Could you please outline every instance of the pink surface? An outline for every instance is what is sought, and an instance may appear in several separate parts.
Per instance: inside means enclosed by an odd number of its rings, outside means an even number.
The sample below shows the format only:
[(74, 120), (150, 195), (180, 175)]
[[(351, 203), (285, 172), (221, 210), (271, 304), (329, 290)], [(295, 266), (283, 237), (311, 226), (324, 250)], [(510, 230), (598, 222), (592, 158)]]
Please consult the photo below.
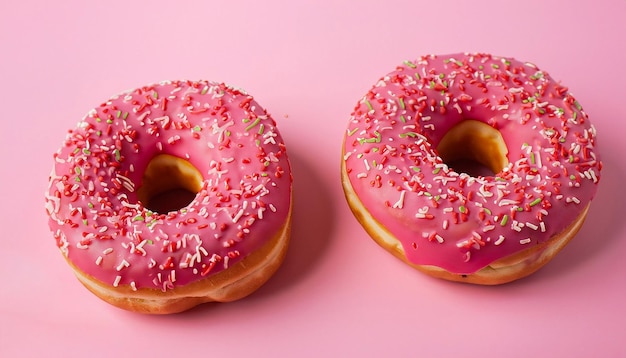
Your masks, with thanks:
[[(511, 2), (426, 2), (373, 1), (349, 2), (258, 2), (180, 3), (169, 1), (111, 2), (101, 5), (25, 1), (0, 4), (0, 25), (2, 129), (0, 133), (1, 199), (0, 226), (5, 231), (0, 252), (0, 356), (206, 356), (369, 356), (398, 354), (402, 356), (626, 356), (624, 319), (626, 296), (626, 228), (623, 211), (626, 162), (620, 154), (626, 151), (623, 90), (626, 74), (621, 68), (626, 61), (624, 3), (598, 0), (581, 5), (526, 1), (522, 7)], [(351, 109), (376, 80), (403, 61), (428, 53), (450, 53), (460, 51), (488, 52), (534, 62), (571, 89), (596, 127), (604, 163), (603, 178), (587, 221), (577, 237), (552, 263), (528, 279), (500, 287), (477, 287), (434, 280), (416, 272), (379, 248), (356, 222), (345, 203), (339, 180), (340, 145)], [(203, 306), (183, 314), (163, 317), (136, 315), (105, 304), (85, 290), (73, 276), (56, 248), (47, 224), (43, 196), (54, 153), (67, 131), (92, 107), (119, 91), (162, 80), (182, 78), (224, 81), (248, 90), (275, 118), (287, 144), (295, 175), (295, 208), (292, 244), (284, 267), (254, 295), (234, 303)]]

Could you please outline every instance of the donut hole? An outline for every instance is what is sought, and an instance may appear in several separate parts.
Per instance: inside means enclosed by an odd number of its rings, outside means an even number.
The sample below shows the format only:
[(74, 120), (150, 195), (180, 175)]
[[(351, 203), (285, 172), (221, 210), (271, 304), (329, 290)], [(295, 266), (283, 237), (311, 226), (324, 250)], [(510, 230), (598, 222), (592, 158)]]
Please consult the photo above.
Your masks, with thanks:
[(198, 169), (185, 159), (166, 154), (161, 154), (154, 157), (148, 164), (142, 179), (142, 183), (137, 192), (138, 199), (144, 206), (152, 211), (165, 214), (166, 213), (179, 210), (190, 204), (202, 187), (203, 178)]
[(480, 121), (467, 119), (460, 122), (450, 129), (441, 140), (436, 148), (439, 155), (442, 159), (444, 163), (457, 172), (463, 172), (475, 177), (481, 176), (485, 177), (494, 175), (502, 171), (508, 164), (508, 149), (500, 132), (496, 129)]

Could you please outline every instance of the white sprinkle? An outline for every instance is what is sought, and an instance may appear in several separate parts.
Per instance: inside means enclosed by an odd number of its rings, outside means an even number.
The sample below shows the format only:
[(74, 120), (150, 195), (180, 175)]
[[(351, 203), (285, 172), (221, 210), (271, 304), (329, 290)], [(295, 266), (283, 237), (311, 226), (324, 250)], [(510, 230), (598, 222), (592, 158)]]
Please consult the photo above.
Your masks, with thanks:
[(435, 238), (440, 244), (444, 242), (443, 236), (442, 238), (441, 236), (437, 234), (436, 233)]
[(98, 256), (98, 257), (95, 262), (97, 264), (95, 265), (100, 265), (102, 263), (103, 259), (103, 257), (102, 256)]
[(520, 240), (520, 244), (527, 244), (531, 242), (532, 241), (531, 238), (528, 238)]
[(495, 229), (495, 225), (488, 225), (484, 227), (483, 228), (483, 232), (487, 232)]
[(113, 285), (114, 287), (118, 287), (118, 286), (120, 282), (122, 277), (118, 275), (119, 276), (116, 276), (114, 283), (113, 281)]
[(130, 263), (125, 260), (123, 260), (116, 268), (117, 271), (121, 271), (122, 269), (130, 266)]
[(505, 239), (506, 238), (502, 235), (500, 235), (498, 239), (494, 244), (497, 246), (501, 244)]
[(538, 228), (538, 226), (530, 222), (526, 222), (526, 226), (532, 228), (530, 229), (537, 230)]
[(403, 207), (406, 190), (402, 190), (400, 194), (400, 198), (399, 199), (393, 206), (393, 208), (397, 208), (402, 209)]
[(242, 209), (240, 209), (237, 214), (233, 217), (233, 222), (235, 223), (243, 216), (244, 212), (244, 210)]
[(135, 281), (131, 281), (130, 285), (133, 291), (137, 291), (137, 289)]
[(110, 248), (105, 249), (103, 252), (104, 255), (107, 255), (113, 252), (113, 248), (109, 247)]

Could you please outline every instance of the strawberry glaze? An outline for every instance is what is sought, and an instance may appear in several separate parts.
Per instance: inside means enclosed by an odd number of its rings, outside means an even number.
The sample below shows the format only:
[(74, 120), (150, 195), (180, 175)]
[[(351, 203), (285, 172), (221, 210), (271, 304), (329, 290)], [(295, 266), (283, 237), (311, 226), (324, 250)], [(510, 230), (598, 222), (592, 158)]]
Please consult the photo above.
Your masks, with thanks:
[[(359, 102), (352, 114), (345, 137), (344, 158), (349, 180), (358, 197), (374, 218), (400, 241), (410, 262), (420, 265), (434, 265), (456, 274), (471, 274), (497, 260), (546, 241), (563, 230), (575, 220), (595, 194), (602, 165), (594, 149), (597, 135), (586, 114), (568, 90), (532, 64), (485, 54), (455, 54), (443, 56), (425, 56), (413, 62), (409, 61), (379, 80)], [(441, 160), (435, 149), (448, 130), (464, 119), (478, 120), (499, 130), (508, 148), (508, 166), (494, 176), (476, 177), (454, 171)]]
[[(114, 97), (88, 113), (68, 135), (55, 157), (46, 197), (46, 209), (50, 217), (49, 224), (61, 252), (81, 270), (103, 282), (114, 286), (127, 285), (133, 288), (157, 288), (164, 291), (193, 282), (226, 269), (260, 247), (272, 237), (286, 221), (291, 203), (291, 171), (283, 142), (270, 115), (243, 91), (218, 83), (203, 81), (178, 81), (162, 83), (133, 90)], [(137, 199), (136, 189), (141, 185), (142, 175), (149, 161), (157, 154), (169, 154), (187, 160), (204, 175), (203, 187), (188, 206), (166, 214), (149, 211)]]

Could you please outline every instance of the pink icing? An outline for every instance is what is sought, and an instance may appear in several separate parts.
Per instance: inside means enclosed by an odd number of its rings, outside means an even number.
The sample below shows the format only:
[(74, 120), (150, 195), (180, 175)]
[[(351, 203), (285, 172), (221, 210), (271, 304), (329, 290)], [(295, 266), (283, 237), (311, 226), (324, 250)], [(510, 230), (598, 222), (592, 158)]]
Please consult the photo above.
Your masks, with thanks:
[[(602, 164), (594, 150), (596, 133), (586, 114), (568, 90), (532, 64), (485, 54), (454, 54), (443, 56), (425, 56), (413, 62), (408, 61), (378, 81), (359, 102), (351, 117), (346, 134), (344, 160), (352, 187), (371, 215), (401, 241), (409, 261), (419, 265), (434, 265), (456, 274), (471, 274), (497, 260), (546, 241), (565, 228), (578, 216), (595, 194)], [(476, 177), (452, 171), (436, 153), (435, 147), (450, 128), (466, 118), (481, 121), (499, 130), (508, 148), (509, 165), (494, 176)]]
[[(50, 217), (49, 225), (63, 254), (85, 273), (114, 286), (129, 285), (133, 288), (151, 287), (166, 290), (193, 282), (226, 269), (266, 243), (287, 219), (291, 201), (291, 171), (283, 142), (271, 116), (243, 91), (218, 83), (203, 81), (179, 81), (162, 83), (133, 90), (114, 97), (88, 113), (68, 135), (62, 147), (54, 156), (55, 161), (46, 195), (46, 209)], [(175, 212), (160, 214), (144, 208), (137, 198), (136, 189), (141, 185), (142, 175), (151, 158), (162, 153), (186, 159), (204, 175), (202, 188), (189, 205)]]

